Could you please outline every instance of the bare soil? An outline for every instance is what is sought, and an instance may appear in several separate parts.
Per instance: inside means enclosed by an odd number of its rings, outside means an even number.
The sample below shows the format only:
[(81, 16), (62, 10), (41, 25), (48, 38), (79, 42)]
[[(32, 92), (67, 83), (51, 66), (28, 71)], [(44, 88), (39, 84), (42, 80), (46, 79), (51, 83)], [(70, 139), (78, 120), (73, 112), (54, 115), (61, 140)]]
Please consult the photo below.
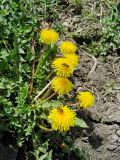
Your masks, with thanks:
[(94, 63), (94, 60), (86, 54), (81, 53), (80, 57), (80, 61), (79, 66), (75, 73), (76, 77), (75, 78), (75, 82), (76, 88), (78, 92), (82, 90), (91, 90), (94, 94), (96, 98), (96, 102), (94, 107), (89, 109), (88, 111), (81, 110), (79, 114), (85, 119), (90, 127), (88, 130), (84, 130), (76, 133), (78, 138), (76, 139), (75, 143), (79, 148), (83, 147), (90, 155), (92, 160), (120, 160), (120, 58), (116, 55), (110, 55), (105, 58), (98, 58), (97, 60), (97, 64), (96, 69), (93, 73), (89, 74), (88, 74), (90, 71)]

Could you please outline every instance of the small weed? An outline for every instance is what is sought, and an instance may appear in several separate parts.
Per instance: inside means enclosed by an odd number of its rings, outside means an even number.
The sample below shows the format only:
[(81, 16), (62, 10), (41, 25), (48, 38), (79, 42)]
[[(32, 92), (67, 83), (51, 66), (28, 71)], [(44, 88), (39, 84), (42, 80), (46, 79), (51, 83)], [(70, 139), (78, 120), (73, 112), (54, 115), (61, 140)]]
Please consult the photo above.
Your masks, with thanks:
[(120, 47), (120, 15), (119, 11), (115, 8), (114, 8), (109, 12), (108, 16), (104, 17), (101, 22), (102, 28), (100, 35), (99, 33), (100, 39), (99, 37), (98, 41), (94, 41), (93, 39), (92, 43), (87, 47), (89, 47), (88, 49), (90, 53), (94, 54), (95, 56), (102, 55), (104, 56), (108, 54), (109, 53), (113, 52), (118, 48)]

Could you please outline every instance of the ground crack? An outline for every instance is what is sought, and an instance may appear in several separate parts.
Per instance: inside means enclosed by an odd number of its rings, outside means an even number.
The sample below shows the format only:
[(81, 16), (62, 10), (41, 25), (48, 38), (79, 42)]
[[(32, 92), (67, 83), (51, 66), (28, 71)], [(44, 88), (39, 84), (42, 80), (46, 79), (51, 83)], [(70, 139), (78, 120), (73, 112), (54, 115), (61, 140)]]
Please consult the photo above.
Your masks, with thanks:
[(120, 125), (120, 122), (114, 121), (109, 122), (107, 121), (102, 121), (101, 119), (99, 120), (92, 119), (90, 116), (89, 119), (90, 121), (95, 123), (98, 124), (113, 125), (116, 125), (114, 124)]

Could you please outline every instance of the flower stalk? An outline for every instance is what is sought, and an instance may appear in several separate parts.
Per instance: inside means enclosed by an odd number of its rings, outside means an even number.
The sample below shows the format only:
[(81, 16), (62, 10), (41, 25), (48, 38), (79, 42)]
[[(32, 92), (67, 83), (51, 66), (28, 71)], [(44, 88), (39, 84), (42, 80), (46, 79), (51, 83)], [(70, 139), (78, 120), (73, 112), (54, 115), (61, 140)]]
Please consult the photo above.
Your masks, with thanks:
[(56, 94), (57, 93), (54, 93), (52, 94), (48, 97), (45, 99), (43, 100), (46, 101), (47, 101), (54, 97)]
[(49, 57), (51, 52), (51, 47), (52, 46), (48, 45), (46, 51), (43, 55), (44, 56), (40, 57), (37, 67), (36, 72), (35, 70), (34, 78), (36, 78), (37, 74), (41, 68), (45, 65), (46, 61)]
[(47, 128), (41, 125), (38, 126), (43, 130), (47, 132), (50, 132), (55, 131), (51, 128), (52, 129), (48, 128)]

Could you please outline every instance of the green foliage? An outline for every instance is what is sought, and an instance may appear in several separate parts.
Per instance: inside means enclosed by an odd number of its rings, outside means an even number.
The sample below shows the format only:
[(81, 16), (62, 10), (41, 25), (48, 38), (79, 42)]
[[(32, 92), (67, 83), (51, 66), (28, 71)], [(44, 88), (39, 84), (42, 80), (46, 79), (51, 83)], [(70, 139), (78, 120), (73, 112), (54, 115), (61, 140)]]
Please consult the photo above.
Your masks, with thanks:
[(65, 143), (63, 144), (64, 148), (64, 150), (63, 148), (65, 155), (67, 152), (69, 158), (70, 156), (71, 160), (72, 158), (82, 160), (90, 160), (91, 159), (88, 153), (83, 149), (81, 149), (81, 150), (76, 147), (74, 143), (70, 143), (72, 142), (72, 140), (69, 136), (65, 139)]
[[(57, 46), (49, 46), (45, 49), (43, 49), (44, 56), (42, 56), (42, 44), (40, 44), (38, 36), (39, 27), (41, 20), (55, 20), (55, 18), (59, 16), (57, 9), (54, 7), (60, 2), (55, 0), (36, 0), (32, 1), (16, 0), (1, 0), (0, 3), (0, 47), (1, 48), (0, 55), (0, 120), (1, 122), (0, 126), (0, 130), (14, 133), (17, 140), (16, 144), (18, 147), (24, 145), (29, 148), (27, 143), (30, 143), (32, 147), (27, 151), (32, 154), (36, 160), (51, 160), (54, 154), (55, 156), (54, 150), (57, 151), (56, 146), (68, 140), (66, 134), (59, 133), (55, 132), (49, 133), (50, 126), (48, 122), (47, 116), (51, 108), (57, 107), (62, 104), (59, 97), (58, 100), (45, 101), (40, 101), (34, 102), (33, 97), (35, 93), (47, 83), (46, 77), (50, 71), (50, 63), (57, 51)], [(87, 128), (86, 123), (81, 119), (79, 119), (77, 125), (83, 128)], [(34, 87), (32, 96), (29, 92), (31, 83), (33, 83)], [(64, 30), (60, 23), (54, 27), (58, 30)], [(32, 73), (33, 67), (32, 69), (33, 63), (35, 66), (34, 70), (36, 71), (33, 75)], [(44, 129), (45, 126), (48, 131), (47, 133)], [(56, 140), (56, 144), (51, 140)], [(42, 124), (44, 127), (40, 127)], [(64, 156), (62, 153), (62, 159)], [(32, 42), (35, 41), (35, 44)], [(71, 143), (71, 140), (68, 142)], [(31, 82), (32, 78), (33, 82)]]
[[(22, 80), (30, 75), (30, 71), (31, 71), (30, 67), (33, 56), (31, 48), (31, 41), (34, 33), (33, 31), (36, 25), (37, 25), (34, 19), (26, 15), (26, 10), (18, 3), (17, 2), (4, 0), (4, 1), (1, 2), (1, 7), (0, 22), (0, 26), (1, 30), (0, 35), (1, 39), (0, 40), (0, 45), (1, 49), (0, 58), (1, 67), (3, 72), (0, 74), (4, 75), (3, 74), (7, 76), (12, 77), (18, 81), (22, 81)], [(20, 75), (20, 73), (24, 75), (22, 78)]]
[(44, 52), (42, 57), (40, 57), (36, 70), (34, 75), (34, 79), (36, 79), (37, 83), (38, 85), (39, 83), (39, 87), (41, 90), (43, 86), (44, 87), (46, 83), (46, 75), (47, 75), (49, 74), (51, 70), (50, 71), (50, 66), (48, 62), (52, 60), (53, 56), (54, 58), (57, 52), (57, 46), (54, 46), (48, 45), (45, 51)]
[(75, 4), (77, 6), (79, 6), (81, 4), (81, 0), (69, 0), (69, 2)]
[(41, 145), (36, 146), (35, 144), (34, 152), (30, 152), (35, 156), (36, 160), (52, 160), (52, 150), (51, 150), (47, 152), (49, 144), (48, 145), (48, 141), (47, 141)]
[(74, 147), (74, 148), (71, 149), (71, 154), (75, 156), (77, 160), (77, 158), (80, 160), (90, 160), (90, 156), (89, 155), (86, 151), (82, 149), (83, 150), (79, 150), (79, 149)]
[[(88, 153), (83, 149), (79, 151), (79, 156), (81, 160), (91, 160), (91, 159)], [(78, 153), (77, 152), (77, 154), (78, 154)]]
[(113, 51), (118, 48), (119, 48), (120, 44), (120, 15), (119, 11), (115, 8), (113, 8), (108, 15), (109, 16), (107, 16), (103, 18), (101, 24), (102, 22), (102, 30), (99, 36), (100, 36), (100, 40), (99, 38), (98, 41), (92, 41), (92, 43), (90, 44), (88, 49), (92, 54), (97, 55), (107, 55), (107, 53), (111, 52), (109, 51)]
[(32, 1), (26, 0), (27, 1), (21, 0), (21, 4), (22, 3), (26, 6), (28, 10), (30, 10), (31, 15), (40, 20), (41, 21), (48, 21), (52, 20), (52, 21), (56, 19), (56, 17), (57, 19), (59, 15), (58, 11), (58, 7), (57, 6), (60, 1), (58, 0), (30, 0)]
[[(1, 3), (0, 8), (0, 30), (1, 28), (0, 37), (0, 49), (1, 47), (0, 56), (1, 71), (0, 74), (0, 94), (1, 92), (0, 98), (1, 112), (1, 116), (7, 118), (6, 123), (6, 127), (11, 117), (10, 115), (14, 113), (14, 108), (12, 108), (16, 106), (15, 97), (16, 99), (22, 82), (24, 85), (24, 82), (29, 80), (29, 76), (31, 75), (31, 62), (33, 58), (31, 43), (32, 38), (34, 33), (33, 31), (36, 25), (35, 19), (26, 14), (26, 9), (19, 3), (12, 0), (11, 1), (7, 0), (4, 0), (0, 2)], [(24, 99), (22, 100), (21, 98), (21, 104)]]
[(88, 127), (84, 120), (77, 118), (76, 119), (77, 123), (76, 121), (76, 126), (83, 128), (88, 128)]

